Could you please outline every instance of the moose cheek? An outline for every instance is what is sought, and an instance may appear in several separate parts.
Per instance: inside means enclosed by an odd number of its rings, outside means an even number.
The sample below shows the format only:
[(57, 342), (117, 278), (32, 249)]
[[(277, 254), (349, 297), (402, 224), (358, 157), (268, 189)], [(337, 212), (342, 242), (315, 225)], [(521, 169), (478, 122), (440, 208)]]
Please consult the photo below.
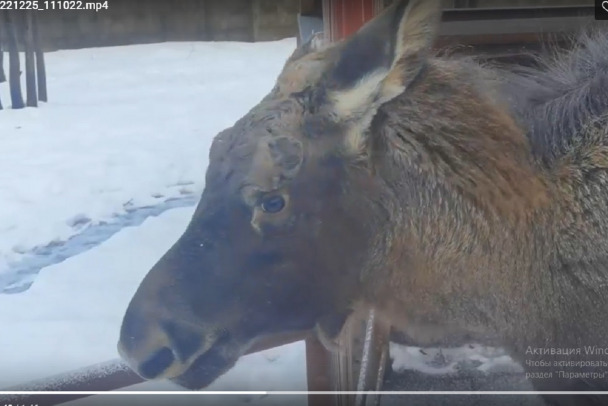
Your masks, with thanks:
[(283, 261), (284, 257), (280, 252), (276, 251), (260, 251), (251, 255), (248, 262), (250, 264), (256, 268), (266, 268), (279, 265)]

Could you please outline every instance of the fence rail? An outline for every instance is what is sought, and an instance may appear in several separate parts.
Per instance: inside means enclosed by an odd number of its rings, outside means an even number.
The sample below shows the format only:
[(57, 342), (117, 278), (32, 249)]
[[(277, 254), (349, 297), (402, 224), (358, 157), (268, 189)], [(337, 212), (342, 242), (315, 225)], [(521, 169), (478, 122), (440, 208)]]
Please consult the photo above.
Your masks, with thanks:
[[(43, 392), (58, 391), (111, 391), (144, 382), (142, 378), (134, 372), (121, 359), (116, 359), (97, 364), (75, 371), (69, 372), (48, 378), (5, 389), (4, 391), (14, 392), (29, 391)], [(39, 394), (33, 393), (25, 395), (0, 395), (0, 402), (16, 404), (37, 404), (47, 406), (53, 406), (78, 399), (90, 396), (89, 394)], [(261, 340), (250, 349), (247, 354), (251, 354), (269, 349), (303, 340), (309, 338), (306, 333), (298, 332), (274, 336)]]

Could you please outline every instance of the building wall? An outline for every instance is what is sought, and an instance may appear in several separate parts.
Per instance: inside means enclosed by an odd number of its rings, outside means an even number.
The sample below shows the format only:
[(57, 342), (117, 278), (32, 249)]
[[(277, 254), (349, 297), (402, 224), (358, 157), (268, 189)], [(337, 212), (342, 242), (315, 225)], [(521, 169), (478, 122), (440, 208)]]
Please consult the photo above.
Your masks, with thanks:
[(256, 41), (263, 41), (296, 36), (298, 31), (297, 22), (297, 15), (299, 11), (299, 1), (256, 0), (252, 2), (253, 16), (252, 21), (254, 22), (253, 31), (253, 35)]
[[(301, 0), (108, 0), (109, 9), (97, 11), (73, 11), (61, 10), (38, 12), (41, 42), (45, 50), (121, 45), (170, 41), (222, 40), (237, 41), (264, 41), (296, 36), (298, 31), (297, 26), (297, 15)], [(594, 0), (443, 0), (444, 7), (487, 7), (592, 4)], [(395, 0), (384, 0), (388, 4)]]
[(108, 10), (92, 11), (73, 11), (61, 10), (38, 12), (39, 28), (42, 46), (47, 50), (120, 45), (187, 40), (209, 40), (256, 41), (273, 40), (297, 35), (297, 13), (300, 0), (108, 0)]

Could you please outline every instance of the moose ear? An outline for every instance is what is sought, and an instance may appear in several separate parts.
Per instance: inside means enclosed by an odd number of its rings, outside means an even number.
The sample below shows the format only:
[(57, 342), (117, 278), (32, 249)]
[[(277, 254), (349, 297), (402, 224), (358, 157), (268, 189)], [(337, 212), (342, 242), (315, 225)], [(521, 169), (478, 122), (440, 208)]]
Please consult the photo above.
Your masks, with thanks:
[(341, 119), (357, 119), (374, 114), (381, 105), (402, 93), (421, 69), (437, 34), (441, 11), (440, 0), (400, 0), (364, 26), (338, 48), (337, 61), (328, 73), (327, 94), (331, 110)]
[(314, 34), (305, 42), (298, 46), (286, 61), (285, 65), (288, 65), (293, 62), (311, 53), (317, 52), (327, 48), (329, 44), (326, 41), (324, 33), (320, 32)]

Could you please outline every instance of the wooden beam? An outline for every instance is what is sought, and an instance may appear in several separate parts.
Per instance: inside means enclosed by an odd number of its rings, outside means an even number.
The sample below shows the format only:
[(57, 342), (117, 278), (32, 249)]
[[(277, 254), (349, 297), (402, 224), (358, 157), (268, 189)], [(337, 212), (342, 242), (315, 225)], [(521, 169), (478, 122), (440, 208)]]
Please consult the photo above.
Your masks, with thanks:
[[(594, 15), (594, 6), (554, 6), (552, 7), (513, 7), (491, 8), (449, 8), (443, 10), (440, 31), (440, 40), (446, 44), (500, 44), (525, 42), (530, 43), (539, 42), (548, 39), (552, 36), (562, 36), (571, 34), (582, 29), (587, 26)], [(342, 16), (341, 0), (323, 0), (323, 15), (325, 26), (325, 30), (331, 40), (339, 38), (345, 33), (353, 31), (354, 25), (362, 21), (351, 14)], [(374, 14), (378, 12), (379, 2), (374, 2)]]
[(469, 20), (444, 21), (440, 26), (439, 34), (442, 36), (474, 36), (479, 37), (485, 35), (502, 35), (500, 36), (533, 34), (539, 36), (555, 33), (574, 32), (586, 26), (589, 22), (589, 16), (581, 16), (579, 17), (541, 17), (537, 18), (505, 19)]
[[(390, 331), (390, 326), (377, 319), (375, 311), (371, 310), (364, 321), (359, 318), (351, 318), (346, 324), (339, 337), (339, 345), (341, 350), (331, 355), (332, 359), (332, 386), (334, 391), (381, 391), (384, 380), (385, 367), (388, 360), (388, 350)], [(379, 396), (355, 395), (337, 395), (335, 399), (335, 406), (377, 406), (379, 402)]]
[[(330, 353), (315, 336), (311, 335), (306, 340), (306, 360), (307, 386), (309, 391), (331, 391), (335, 389), (332, 387), (331, 364), (332, 357)], [(328, 395), (308, 394), (308, 406), (334, 406), (334, 401), (333, 396)]]
[(443, 10), (442, 17), (442, 21), (454, 21), (493, 20), (497, 19), (504, 20), (514, 20), (530, 18), (544, 18), (567, 17), (594, 16), (594, 5), (587, 5), (585, 6), (551, 6), (519, 7), (504, 7), (466, 8), (462, 9), (456, 8), (448, 8)]
[[(332, 382), (332, 391), (352, 391), (356, 390), (356, 384), (358, 377), (358, 368), (356, 357), (361, 351), (362, 346), (361, 333), (361, 321), (356, 318), (351, 318), (346, 323), (338, 338), (339, 351), (331, 354), (332, 360), (331, 366)], [(355, 397), (351, 395), (336, 395), (334, 401), (334, 406), (354, 406)]]

